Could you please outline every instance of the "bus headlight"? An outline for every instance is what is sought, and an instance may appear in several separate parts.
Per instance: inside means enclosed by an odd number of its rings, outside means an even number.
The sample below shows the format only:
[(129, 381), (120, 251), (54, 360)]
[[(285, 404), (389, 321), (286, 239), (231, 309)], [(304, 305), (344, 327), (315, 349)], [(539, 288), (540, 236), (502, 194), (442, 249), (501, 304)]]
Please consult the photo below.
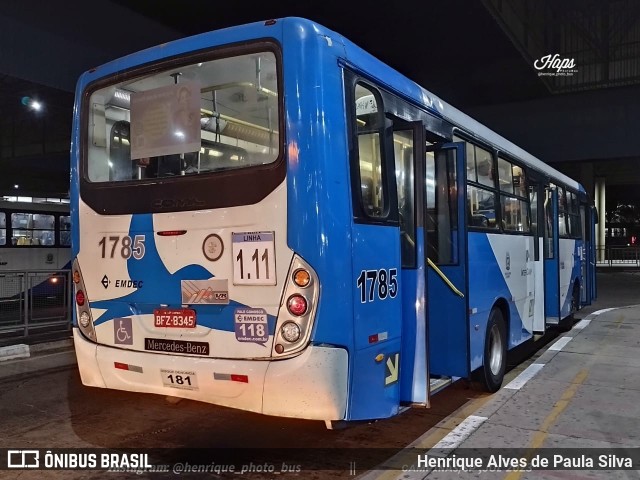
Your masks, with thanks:
[(290, 321), (283, 324), (281, 328), (281, 334), (283, 339), (290, 343), (294, 343), (299, 339), (301, 334), (300, 327), (295, 323)]
[(83, 311), (80, 315), (79, 319), (79, 323), (80, 323), (82, 327), (87, 328), (89, 325), (90, 321), (90, 317), (88, 313), (89, 312)]

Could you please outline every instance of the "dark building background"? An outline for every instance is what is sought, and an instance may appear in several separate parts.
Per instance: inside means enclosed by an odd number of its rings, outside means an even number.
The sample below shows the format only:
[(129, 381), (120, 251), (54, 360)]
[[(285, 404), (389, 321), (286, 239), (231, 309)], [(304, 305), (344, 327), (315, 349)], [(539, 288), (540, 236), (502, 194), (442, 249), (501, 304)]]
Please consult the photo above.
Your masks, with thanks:
[[(395, 4), (348, 3), (335, 1), (222, 3), (188, 0), (170, 2), (109, 0), (53, 2), (35, 0), (28, 2), (0, 2), (0, 24), (0, 190), (3, 195), (62, 196), (68, 194), (70, 133), (75, 82), (82, 71), (114, 58), (181, 37), (238, 24), (286, 16), (302, 16), (318, 22), (342, 34), (437, 95), (467, 113), (546, 162), (580, 181), (599, 206), (601, 245), (606, 231), (620, 236), (608, 238), (609, 243), (629, 244), (638, 233), (640, 214), (640, 136), (637, 132), (640, 124), (640, 2), (636, 0), (483, 0), (413, 1)], [(535, 66), (543, 57), (557, 55), (559, 59), (573, 59), (572, 75), (541, 76)], [(43, 108), (39, 113), (24, 106), (31, 99), (41, 100)]]

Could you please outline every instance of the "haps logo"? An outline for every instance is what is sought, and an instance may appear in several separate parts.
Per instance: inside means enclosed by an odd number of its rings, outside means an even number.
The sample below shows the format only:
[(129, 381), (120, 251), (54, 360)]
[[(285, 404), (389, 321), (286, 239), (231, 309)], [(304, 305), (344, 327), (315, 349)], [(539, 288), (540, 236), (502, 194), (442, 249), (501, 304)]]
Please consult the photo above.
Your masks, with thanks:
[(579, 71), (574, 67), (576, 66), (574, 58), (563, 58), (558, 54), (553, 55), (549, 54), (534, 61), (534, 68), (539, 71), (538, 76), (571, 76)]

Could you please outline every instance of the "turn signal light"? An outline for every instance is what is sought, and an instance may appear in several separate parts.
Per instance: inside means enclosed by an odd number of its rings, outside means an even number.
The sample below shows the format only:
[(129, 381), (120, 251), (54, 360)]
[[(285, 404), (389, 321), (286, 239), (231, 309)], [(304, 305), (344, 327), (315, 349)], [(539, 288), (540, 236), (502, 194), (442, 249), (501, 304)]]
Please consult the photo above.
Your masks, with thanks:
[(85, 296), (82, 290), (78, 290), (76, 293), (76, 302), (78, 306), (83, 306), (85, 303)]
[(74, 270), (73, 275), (73, 282), (76, 284), (80, 283), (81, 277), (80, 279), (80, 274), (78, 270)]
[(294, 272), (293, 277), (294, 283), (298, 286), (303, 288), (308, 286), (311, 281), (310, 273), (303, 269), (299, 269)]
[(301, 316), (305, 314), (307, 310), (307, 301), (302, 295), (296, 294), (289, 297), (287, 303), (287, 307), (289, 312), (293, 315), (297, 316)]

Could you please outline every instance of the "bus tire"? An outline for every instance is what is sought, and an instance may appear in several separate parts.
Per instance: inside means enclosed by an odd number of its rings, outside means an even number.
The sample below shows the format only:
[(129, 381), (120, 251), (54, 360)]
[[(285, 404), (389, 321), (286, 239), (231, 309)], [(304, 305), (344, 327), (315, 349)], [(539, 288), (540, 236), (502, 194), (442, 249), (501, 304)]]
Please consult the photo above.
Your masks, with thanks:
[(506, 343), (506, 327), (502, 311), (498, 308), (493, 308), (489, 317), (486, 330), (485, 341), (483, 366), (480, 372), (480, 380), (485, 390), (492, 393), (498, 391), (502, 384), (506, 368), (506, 356), (507, 352)]

